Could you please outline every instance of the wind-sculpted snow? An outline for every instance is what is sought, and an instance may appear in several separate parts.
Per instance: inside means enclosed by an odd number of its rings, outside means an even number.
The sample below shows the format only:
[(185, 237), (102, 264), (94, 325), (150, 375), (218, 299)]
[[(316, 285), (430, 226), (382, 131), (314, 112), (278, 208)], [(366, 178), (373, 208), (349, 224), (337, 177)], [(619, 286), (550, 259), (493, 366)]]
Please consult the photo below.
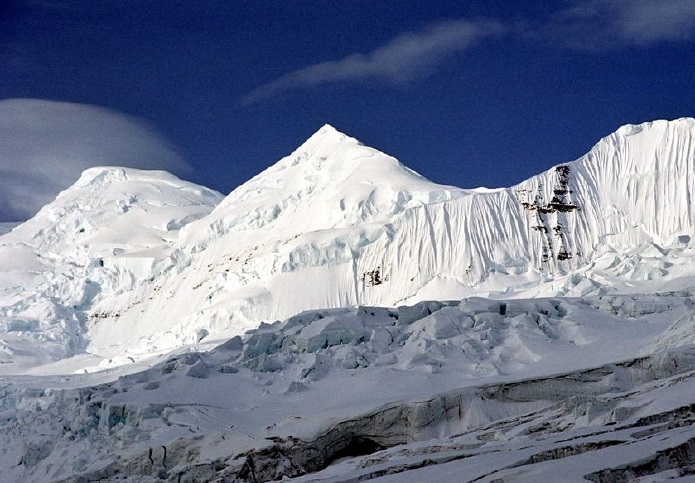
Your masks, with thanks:
[[(555, 460), (576, 461), (568, 475), (576, 477), (617, 467), (606, 463), (602, 452), (621, 448), (611, 462), (635, 461), (631, 448), (638, 444), (642, 455), (655, 454), (692, 437), (690, 409), (695, 359), (692, 347), (678, 347), (652, 354), (653, 344), (679, 318), (692, 311), (692, 295), (664, 294), (657, 296), (619, 296), (572, 299), (489, 300), (478, 298), (445, 302), (427, 302), (395, 308), (364, 307), (309, 311), (233, 338), (211, 351), (184, 353), (169, 357), (148, 369), (119, 377), (114, 373), (32, 377), (3, 377), (0, 386), (0, 464), (4, 481), (115, 481), (126, 476), (131, 481), (268, 481), (304, 475), (311, 481), (359, 481), (404, 473), (407, 481), (437, 481), (418, 474), (418, 468), (438, 469), (444, 482), (452, 471), (461, 473), (457, 480), (538, 472), (547, 480)], [(475, 462), (462, 469), (458, 461)]]

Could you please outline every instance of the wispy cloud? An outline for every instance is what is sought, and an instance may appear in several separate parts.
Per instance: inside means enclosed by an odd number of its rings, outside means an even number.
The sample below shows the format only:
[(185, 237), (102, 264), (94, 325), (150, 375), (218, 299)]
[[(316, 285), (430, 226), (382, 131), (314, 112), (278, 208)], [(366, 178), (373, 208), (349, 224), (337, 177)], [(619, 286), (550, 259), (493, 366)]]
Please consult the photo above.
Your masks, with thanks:
[(0, 220), (23, 220), (32, 216), (45, 204), (53, 200), (59, 192), (75, 182), (83, 170), (94, 166), (105, 165), (126, 166), (147, 169), (162, 169), (181, 174), (189, 173), (191, 168), (164, 139), (141, 121), (106, 109), (85, 105), (29, 99), (0, 100)]
[(597, 50), (616, 49), (632, 46), (642, 47), (661, 42), (689, 41), (695, 37), (695, 0), (584, 0), (574, 2), (571, 7), (557, 12), (539, 31), (540, 37), (550, 37), (568, 46), (582, 50)]
[(637, 44), (643, 44), (658, 41), (680, 41), (692, 39), (695, 35), (695, 1), (691, 0), (621, 0), (614, 3), (614, 7), (617, 11), (617, 18), (615, 24), (618, 34), (623, 40)]
[(500, 23), (492, 21), (471, 21), (457, 20), (434, 24), (419, 32), (409, 32), (396, 37), (385, 45), (365, 54), (355, 53), (336, 61), (329, 61), (315, 64), (287, 74), (254, 90), (242, 99), (242, 104), (251, 104), (271, 97), (281, 92), (296, 89), (347, 81), (366, 80), (377, 80), (395, 83), (407, 82), (428, 75), (439, 64), (455, 53), (470, 47), (486, 37), (500, 34), (504, 29)]
[(575, 0), (566, 8), (557, 11), (544, 21), (529, 19), (518, 19), (512, 24), (491, 20), (482, 21), (454, 20), (434, 24), (421, 31), (406, 33), (396, 37), (386, 44), (368, 53), (354, 53), (338, 60), (317, 63), (289, 73), (255, 89), (241, 99), (241, 103), (247, 105), (263, 101), (283, 92), (348, 81), (373, 80), (395, 83), (403, 83), (426, 76), (455, 53), (466, 50), (485, 38), (507, 32), (522, 38), (533, 38), (579, 50), (590, 51), (614, 50), (630, 46), (646, 46), (660, 42), (688, 41), (695, 38), (695, 0)]

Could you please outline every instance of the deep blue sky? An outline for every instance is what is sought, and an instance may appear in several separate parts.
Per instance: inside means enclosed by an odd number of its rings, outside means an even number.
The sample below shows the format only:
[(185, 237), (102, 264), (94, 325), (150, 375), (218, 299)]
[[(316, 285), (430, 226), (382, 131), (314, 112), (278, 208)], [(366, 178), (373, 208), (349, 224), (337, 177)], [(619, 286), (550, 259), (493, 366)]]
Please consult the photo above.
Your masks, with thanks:
[(143, 119), (174, 143), (195, 171), (177, 174), (225, 193), (289, 153), (325, 122), (393, 156), (433, 181), (465, 187), (511, 185), (553, 165), (579, 157), (622, 124), (695, 115), (695, 0), (478, 1), (276, 0), (3, 0), (0, 4), (0, 99), (31, 98), (98, 105)]

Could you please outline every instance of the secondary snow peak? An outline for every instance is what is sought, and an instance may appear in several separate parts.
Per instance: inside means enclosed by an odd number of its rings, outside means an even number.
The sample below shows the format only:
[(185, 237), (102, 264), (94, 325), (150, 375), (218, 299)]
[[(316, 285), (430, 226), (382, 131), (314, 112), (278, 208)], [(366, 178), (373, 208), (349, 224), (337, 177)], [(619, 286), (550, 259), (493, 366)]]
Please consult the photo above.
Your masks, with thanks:
[(94, 106), (34, 99), (8, 99), (0, 101), (0, 168), (3, 173), (3, 191), (0, 195), (0, 210), (6, 218), (26, 219), (55, 197), (59, 191), (70, 186), (84, 169), (94, 165), (133, 166), (149, 169), (165, 169), (179, 173), (191, 173), (192, 168), (177, 154), (176, 149), (142, 121), (113, 111)]

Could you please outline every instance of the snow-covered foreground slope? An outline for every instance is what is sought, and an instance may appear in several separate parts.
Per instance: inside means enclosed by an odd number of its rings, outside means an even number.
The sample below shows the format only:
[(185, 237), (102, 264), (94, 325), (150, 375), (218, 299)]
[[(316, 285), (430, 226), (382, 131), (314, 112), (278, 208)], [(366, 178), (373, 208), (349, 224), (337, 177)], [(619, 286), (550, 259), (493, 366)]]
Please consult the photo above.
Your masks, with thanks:
[(693, 293), (496, 301), (474, 298), (458, 302), (427, 302), (395, 309), (365, 307), (308, 312), (234, 338), (210, 352), (179, 354), (146, 370), (103, 383), (118, 373), (3, 378), (0, 393), (0, 464), (3, 482), (37, 481), (215, 481), (262, 482), (302, 476), (299, 481), (495, 481), (555, 481), (560, 467), (565, 481), (616, 481), (617, 476), (687, 472), (693, 463), (693, 404), (695, 348), (679, 345), (672, 335), (685, 323), (693, 333)]

